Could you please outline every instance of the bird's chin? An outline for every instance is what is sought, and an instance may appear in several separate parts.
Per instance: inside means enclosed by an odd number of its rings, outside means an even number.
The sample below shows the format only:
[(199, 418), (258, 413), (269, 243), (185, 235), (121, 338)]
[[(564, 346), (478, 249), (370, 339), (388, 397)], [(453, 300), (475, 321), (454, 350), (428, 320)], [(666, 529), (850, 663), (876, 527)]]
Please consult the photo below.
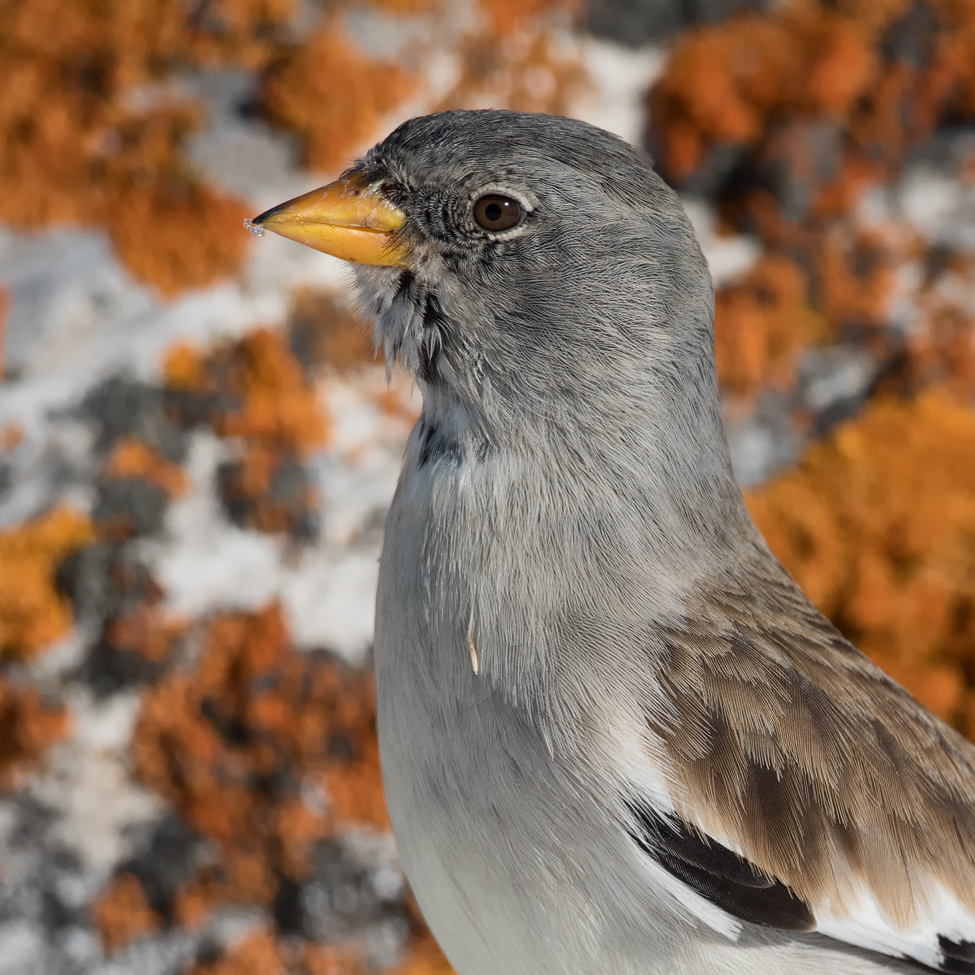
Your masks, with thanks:
[(402, 345), (402, 336), (395, 335), (395, 323), (390, 320), (389, 312), (409, 272), (399, 268), (359, 265), (354, 266), (358, 305), (364, 319), (371, 324), (376, 349), (383, 348), (386, 354), (387, 366), (391, 365), (390, 356), (391, 349)]
[(397, 361), (422, 381), (431, 381), (435, 378), (442, 339), (439, 304), (430, 289), (418, 282), (411, 271), (392, 267), (356, 266), (356, 279), (360, 306), (365, 316), (373, 321), (376, 346), (383, 348), (388, 371)]

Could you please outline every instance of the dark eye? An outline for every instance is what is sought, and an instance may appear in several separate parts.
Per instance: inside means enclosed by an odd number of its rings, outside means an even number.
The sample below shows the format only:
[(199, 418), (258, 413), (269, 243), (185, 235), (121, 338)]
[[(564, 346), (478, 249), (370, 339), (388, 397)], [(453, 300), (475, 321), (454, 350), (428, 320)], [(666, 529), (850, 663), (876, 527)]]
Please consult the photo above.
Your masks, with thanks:
[(512, 198), (496, 194), (490, 194), (482, 197), (474, 203), (474, 217), (478, 224), (483, 228), (490, 231), (504, 231), (517, 225), (522, 218), (522, 209), (519, 203)]

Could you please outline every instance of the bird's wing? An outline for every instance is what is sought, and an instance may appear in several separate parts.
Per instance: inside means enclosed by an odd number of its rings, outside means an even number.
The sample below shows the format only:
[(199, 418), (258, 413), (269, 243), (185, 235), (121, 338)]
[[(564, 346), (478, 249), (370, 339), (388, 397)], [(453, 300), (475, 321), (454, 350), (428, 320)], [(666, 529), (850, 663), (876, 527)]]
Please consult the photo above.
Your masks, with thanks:
[(948, 974), (975, 975), (975, 748), (927, 711), (848, 642), (807, 600), (783, 571), (752, 587), (733, 582), (665, 629), (656, 678), (668, 705), (648, 707), (647, 717), (663, 744), (674, 808), (663, 812), (637, 795), (630, 800), (630, 832), (642, 849), (699, 895), (741, 920), (785, 930), (815, 930), (841, 941), (897, 957), (908, 957)]

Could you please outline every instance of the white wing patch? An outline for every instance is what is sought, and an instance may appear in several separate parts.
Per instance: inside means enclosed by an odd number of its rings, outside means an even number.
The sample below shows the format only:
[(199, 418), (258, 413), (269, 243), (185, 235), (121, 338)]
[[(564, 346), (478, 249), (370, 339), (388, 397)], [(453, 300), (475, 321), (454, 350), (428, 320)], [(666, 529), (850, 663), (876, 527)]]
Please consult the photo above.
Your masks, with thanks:
[[(944, 942), (971, 943), (975, 952), (975, 916), (941, 885), (932, 880), (931, 886), (915, 899), (928, 906), (925, 916), (914, 929), (899, 928), (882, 912), (872, 891), (863, 886), (853, 909), (847, 908), (842, 915), (830, 915), (828, 907), (815, 909), (818, 932), (840, 941), (895, 957), (909, 957), (935, 969), (942, 969), (945, 964)], [(975, 970), (975, 958), (966, 958), (960, 967), (957, 961), (953, 971)]]
[(672, 898), (674, 913), (684, 916), (689, 924), (698, 921), (730, 941), (738, 941), (743, 923), (722, 908), (703, 897), (686, 884), (650, 859), (641, 857), (642, 868), (650, 874), (648, 881), (655, 889), (661, 889)]
[[(923, 888), (911, 890), (920, 919), (914, 927), (900, 926), (884, 912), (874, 892), (860, 878), (855, 870), (847, 868), (849, 881), (842, 906), (833, 909), (829, 902), (809, 905), (815, 920), (815, 931), (837, 941), (892, 957), (915, 960), (935, 970), (962, 975), (975, 975), (975, 914), (933, 876)], [(731, 940), (738, 940), (742, 923), (721, 906), (712, 902), (657, 864), (653, 862), (654, 881), (674, 897), (682, 910)], [(708, 841), (741, 857), (745, 854), (724, 839), (708, 834)], [(842, 882), (837, 868), (838, 886)]]

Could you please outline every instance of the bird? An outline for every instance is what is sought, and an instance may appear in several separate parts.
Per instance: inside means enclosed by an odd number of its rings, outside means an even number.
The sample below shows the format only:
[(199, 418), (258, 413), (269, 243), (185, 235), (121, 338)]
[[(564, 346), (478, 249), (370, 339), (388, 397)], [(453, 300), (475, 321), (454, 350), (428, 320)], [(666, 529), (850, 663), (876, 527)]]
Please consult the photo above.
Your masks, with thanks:
[(407, 120), (329, 185), (267, 211), (251, 223), (352, 262), (358, 299), (390, 369), (397, 361), (412, 373), (423, 397), (386, 523), (377, 593), (374, 655), (382, 774), (391, 823), (404, 870), (426, 921), (458, 975), (884, 975), (929, 972), (975, 975), (975, 749), (870, 661), (812, 604), (770, 550), (745, 506), (725, 437), (714, 353), (714, 295), (708, 265), (678, 197), (643, 150), (578, 119), (486, 109), (449, 111)]

